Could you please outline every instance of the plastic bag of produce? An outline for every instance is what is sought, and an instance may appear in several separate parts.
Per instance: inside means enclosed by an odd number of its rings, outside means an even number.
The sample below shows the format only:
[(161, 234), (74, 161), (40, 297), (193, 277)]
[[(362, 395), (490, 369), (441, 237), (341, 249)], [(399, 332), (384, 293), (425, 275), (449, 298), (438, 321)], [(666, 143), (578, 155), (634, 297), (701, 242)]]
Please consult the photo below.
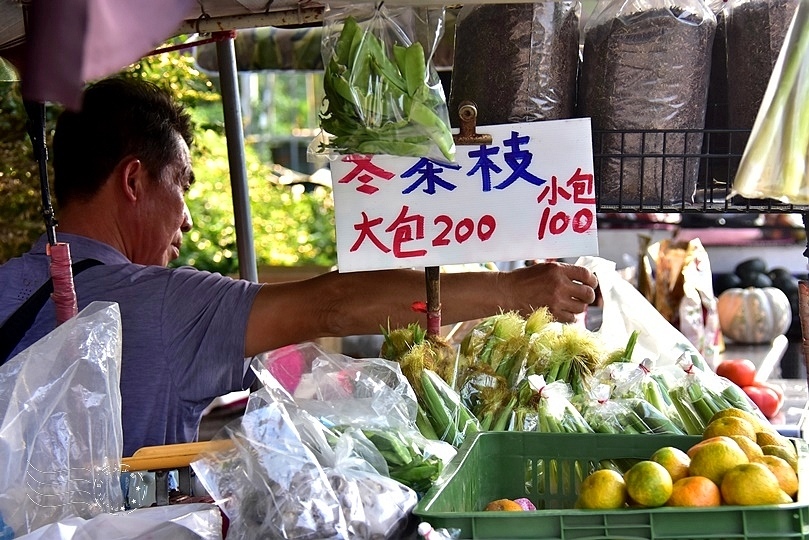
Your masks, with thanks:
[[(253, 364), (264, 381), (269, 370), (284, 375), (279, 366), (289, 364), (291, 358), (295, 366), (293, 373), (301, 372), (301, 383), (297, 388), (307, 388), (306, 394), (299, 392), (290, 410), (294, 421), (302, 434), (313, 429), (308, 425), (312, 417), (330, 428), (330, 437), (352, 438), (356, 450), (363, 448), (363, 457), (381, 474), (392, 478), (420, 493), (425, 492), (456, 453), (454, 446), (445, 442), (424, 437), (416, 426), (417, 403), (414, 391), (402, 373), (398, 363), (378, 358), (366, 358), (358, 359), (335, 353), (327, 353), (312, 343), (304, 343), (274, 351), (259, 365)], [(309, 414), (307, 416), (294, 414), (295, 407)]]
[(123, 452), (121, 417), (120, 375), (121, 355), (121, 325), (118, 304), (94, 302), (27, 349), (5, 363), (0, 370), (0, 517), (18, 536), (68, 517), (91, 518), (102, 513), (122, 510), (124, 503), (120, 485), (120, 460)]
[(645, 399), (637, 397), (621, 397), (616, 395), (612, 386), (605, 384), (599, 384), (586, 396), (582, 396), (582, 403), (576, 403), (583, 417), (596, 433), (665, 434), (684, 435), (684, 431), (680, 428), (665, 414)]
[(639, 363), (631, 362), (619, 362), (607, 365), (598, 376), (599, 380), (606, 381), (613, 389), (613, 397), (644, 399), (671, 420), (681, 431), (685, 432), (685, 427), (676, 408), (672, 402), (669, 393), (670, 388), (683, 376), (683, 371), (675, 366), (657, 367), (652, 359), (646, 358)]
[(322, 50), (324, 67), (324, 106), (320, 114), (320, 125), (323, 132), (309, 148), (330, 157), (336, 154), (383, 154), (432, 158), (446, 162), (455, 161), (455, 147), (450, 127), (446, 100), (439, 76), (432, 63), (432, 57), (443, 33), (444, 7), (432, 8), (403, 6), (389, 7), (383, 3), (355, 4), (331, 3), (324, 12), (323, 21)]
[(285, 389), (264, 370), (258, 372), (268, 385), (250, 395), (244, 417), (225, 427), (217, 436), (233, 442), (230, 448), (205, 455), (191, 464), (201, 482), (230, 519), (229, 538), (339, 539), (396, 538), (416, 501), (416, 493), (406, 486), (388, 477), (389, 470), (383, 454), (368, 438), (347, 435), (323, 423), (298, 404)]
[(763, 421), (768, 422), (749, 397), (736, 385), (727, 379), (719, 376), (711, 370), (702, 370), (692, 362), (693, 358), (685, 353), (676, 363), (685, 372), (685, 376), (670, 388), (669, 394), (683, 422), (687, 435), (702, 435), (706, 427), (715, 414), (723, 409), (736, 408), (755, 414)]
[[(599, 202), (610, 204), (668, 204), (693, 200), (699, 169), (699, 158), (684, 158), (683, 154), (698, 155), (701, 149), (706, 107), (712, 45), (716, 27), (716, 17), (702, 0), (600, 0), (584, 28), (584, 46), (580, 80), (579, 103), (582, 115), (591, 117), (594, 130), (619, 130), (624, 133), (605, 133), (594, 140), (595, 152), (606, 156), (595, 164), (596, 180), (599, 185)], [(647, 157), (625, 157), (628, 153)]]
[(571, 118), (574, 112), (576, 78), (579, 53), (579, 25), (581, 6), (579, 0), (565, 0), (514, 4), (466, 5), (461, 8), (456, 19), (455, 43), (449, 113), (453, 125), (459, 125), (458, 108), (463, 101), (470, 100), (477, 105), (477, 124), (486, 125)]
[(568, 383), (561, 380), (547, 383), (542, 375), (530, 375), (522, 380), (518, 388), (518, 398), (514, 413), (513, 423), (510, 429), (516, 431), (537, 431), (547, 433), (592, 433), (593, 429), (587, 422), (579, 411), (570, 401), (573, 396), (573, 392)]

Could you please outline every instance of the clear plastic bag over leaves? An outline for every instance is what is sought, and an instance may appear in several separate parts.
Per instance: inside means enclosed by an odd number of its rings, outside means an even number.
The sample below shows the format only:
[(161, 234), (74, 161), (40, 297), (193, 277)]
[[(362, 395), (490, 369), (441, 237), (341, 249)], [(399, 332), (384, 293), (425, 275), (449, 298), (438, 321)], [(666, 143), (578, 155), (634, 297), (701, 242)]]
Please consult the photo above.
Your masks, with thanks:
[(398, 156), (426, 157), (451, 162), (455, 160), (455, 146), (451, 132), (445, 94), (432, 59), (444, 28), (444, 7), (431, 8), (360, 3), (356, 4), (330, 4), (324, 12), (323, 21), (322, 51), (324, 64), (324, 101), (319, 121), (323, 132), (310, 146), (311, 151), (326, 155), (345, 154), (386, 154)]
[(19, 536), (46, 525), (73, 516), (87, 519), (124, 508), (120, 483), (120, 461), (123, 451), (120, 396), (121, 324), (118, 304), (95, 302), (6, 363), (0, 370), (0, 516)]

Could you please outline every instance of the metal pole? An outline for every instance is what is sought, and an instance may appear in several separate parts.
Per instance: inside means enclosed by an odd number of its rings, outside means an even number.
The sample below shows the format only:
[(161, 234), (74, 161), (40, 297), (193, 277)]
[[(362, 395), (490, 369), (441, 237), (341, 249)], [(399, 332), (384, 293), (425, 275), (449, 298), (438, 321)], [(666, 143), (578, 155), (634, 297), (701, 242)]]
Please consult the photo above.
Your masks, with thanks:
[(258, 282), (257, 266), (254, 245), (249, 195), (248, 190), (244, 148), (244, 139), (240, 104), (234, 41), (232, 37), (216, 43), (224, 116), (234, 210), (240, 277), (254, 282)]

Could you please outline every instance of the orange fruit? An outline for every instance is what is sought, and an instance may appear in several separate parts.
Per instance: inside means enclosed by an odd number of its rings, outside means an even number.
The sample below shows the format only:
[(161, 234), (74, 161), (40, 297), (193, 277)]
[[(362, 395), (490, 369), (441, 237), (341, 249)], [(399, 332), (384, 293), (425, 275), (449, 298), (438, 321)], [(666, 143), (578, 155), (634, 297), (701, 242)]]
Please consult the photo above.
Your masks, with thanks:
[(711, 442), (721, 441), (730, 442), (734, 442), (733, 439), (728, 436), (719, 436), (705, 439), (704, 439), (690, 447), (686, 452), (691, 459), (698, 449), (702, 447)]
[(748, 420), (735, 416), (724, 416), (716, 419), (710, 422), (705, 428), (703, 432), (703, 439), (709, 439), (716, 436), (726, 436), (739, 435), (747, 437), (754, 441), (756, 440), (756, 429)]
[(576, 504), (576, 508), (593, 509), (610, 509), (621, 508), (626, 504), (627, 492), (625, 481), (620, 473), (610, 469), (599, 469), (587, 476), (582, 482), (579, 488), (579, 495)]
[(737, 435), (731, 435), (730, 438), (734, 440), (745, 453), (750, 461), (753, 461), (764, 454), (760, 446), (753, 440), (745, 436)]
[(798, 491), (798, 484), (799, 486), (798, 476), (791, 464), (784, 459), (774, 455), (763, 455), (756, 459), (755, 462), (762, 463), (767, 466), (776, 477), (782, 490), (794, 499)]
[(512, 500), (504, 498), (505, 499), (500, 499), (489, 502), (485, 507), (485, 511), (523, 511), (523, 508), (516, 502)]
[(696, 450), (691, 457), (691, 462), (689, 466), (689, 476), (705, 476), (719, 486), (725, 473), (738, 465), (749, 463), (749, 459), (743, 450), (733, 440), (728, 438), (730, 442), (723, 440), (718, 440), (707, 443)]
[(672, 493), (666, 504), (667, 506), (688, 507), (701, 507), (718, 506), (722, 503), (720, 488), (708, 478), (701, 476), (689, 476), (676, 481), (673, 486)]
[(655, 461), (645, 460), (634, 464), (624, 475), (628, 496), (635, 502), (645, 507), (656, 507), (664, 505), (671, 494), (673, 485), (672, 479), (665, 467)]
[(755, 414), (736, 408), (727, 408), (719, 411), (712, 416), (708, 423), (720, 418), (728, 416), (734, 416), (745, 419), (753, 425), (757, 433), (763, 430), (763, 423), (765, 424), (770, 423), (762, 417), (760, 417)]
[(667, 446), (659, 449), (653, 453), (650, 459), (662, 465), (669, 473), (674, 483), (687, 476), (690, 462), (690, 459), (686, 452), (676, 447)]
[(792, 502), (792, 498), (781, 489), (777, 478), (764, 463), (753, 462), (739, 465), (731, 469), (724, 476), (720, 488), (723, 500), (729, 505), (759, 505), (778, 504)]

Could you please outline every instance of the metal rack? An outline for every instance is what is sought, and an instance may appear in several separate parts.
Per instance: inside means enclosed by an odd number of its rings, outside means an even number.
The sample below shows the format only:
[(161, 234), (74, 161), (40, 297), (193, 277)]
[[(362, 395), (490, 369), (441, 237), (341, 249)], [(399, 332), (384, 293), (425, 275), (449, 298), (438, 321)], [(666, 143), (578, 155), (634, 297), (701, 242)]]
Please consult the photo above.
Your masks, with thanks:
[[(751, 130), (713, 129), (639, 130), (593, 130), (593, 150), (598, 212), (746, 213), (809, 213), (809, 206), (788, 204), (771, 199), (747, 199), (732, 193), (732, 179), (741, 159), (743, 148), (731, 150), (733, 137), (746, 139)], [(639, 182), (639, 196), (630, 199), (621, 197), (628, 175)], [(643, 195), (649, 191), (644, 184), (651, 181), (663, 182), (668, 189), (659, 189), (660, 194)], [(664, 197), (664, 191), (678, 192), (680, 197)], [(606, 185), (610, 185), (610, 197), (606, 197)], [(698, 147), (698, 152), (683, 150)]]

